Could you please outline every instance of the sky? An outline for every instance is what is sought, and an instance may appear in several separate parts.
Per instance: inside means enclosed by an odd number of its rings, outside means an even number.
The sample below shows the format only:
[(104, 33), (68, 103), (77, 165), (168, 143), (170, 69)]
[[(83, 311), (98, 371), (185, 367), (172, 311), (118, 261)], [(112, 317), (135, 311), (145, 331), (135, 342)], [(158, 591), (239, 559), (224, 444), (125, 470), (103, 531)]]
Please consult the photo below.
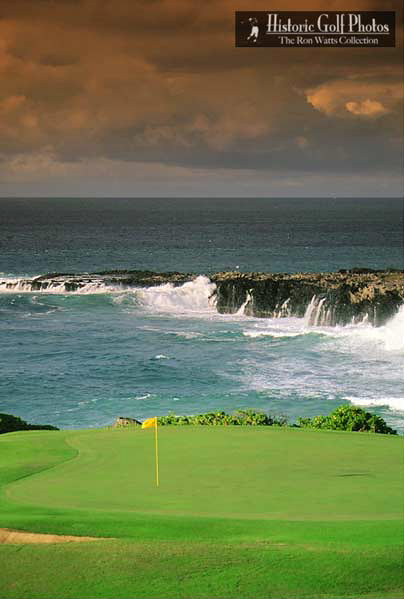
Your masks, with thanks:
[[(87, 0), (2, 0), (0, 7), (0, 197), (21, 196), (306, 197), (310, 196), (387, 197), (403, 195), (403, 125), (402, 0), (322, 0), (244, 1), (214, 0)], [(234, 10), (278, 10), (281, 3), (283, 10), (396, 10), (397, 48), (236, 48), (234, 41)]]

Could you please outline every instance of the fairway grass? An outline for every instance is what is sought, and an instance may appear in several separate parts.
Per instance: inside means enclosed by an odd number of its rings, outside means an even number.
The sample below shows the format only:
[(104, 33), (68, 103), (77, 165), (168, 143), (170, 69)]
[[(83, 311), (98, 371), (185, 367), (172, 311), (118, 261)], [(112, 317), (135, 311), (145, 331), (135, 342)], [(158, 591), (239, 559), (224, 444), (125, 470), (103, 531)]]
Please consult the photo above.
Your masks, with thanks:
[(187, 427), (160, 427), (160, 488), (155, 488), (153, 430), (31, 431), (0, 436), (0, 526), (34, 532), (102, 537), (99, 541), (79, 544), (0, 546), (0, 598), (31, 599), (110, 598), (277, 598), (403, 598), (403, 439), (396, 436), (264, 427)]

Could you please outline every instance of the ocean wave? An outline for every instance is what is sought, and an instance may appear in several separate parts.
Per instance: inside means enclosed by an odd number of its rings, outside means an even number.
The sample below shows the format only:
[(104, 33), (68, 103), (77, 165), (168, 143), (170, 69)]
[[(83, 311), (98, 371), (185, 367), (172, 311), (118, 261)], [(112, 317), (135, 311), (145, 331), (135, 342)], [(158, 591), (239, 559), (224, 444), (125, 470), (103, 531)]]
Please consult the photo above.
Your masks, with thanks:
[(279, 338), (298, 337), (310, 333), (310, 331), (295, 332), (277, 331), (270, 330), (268, 331), (260, 331), (246, 330), (248, 331), (243, 331), (243, 335), (247, 337), (253, 338), (268, 337)]
[(326, 328), (322, 327), (318, 330), (324, 334), (336, 338), (345, 338), (360, 347), (372, 345), (391, 352), (397, 352), (402, 353), (404, 350), (404, 306), (401, 306), (398, 312), (383, 326), (379, 327), (375, 327), (365, 322), (357, 325), (353, 325), (330, 327)]
[(152, 398), (152, 394), (148, 393), (145, 393), (147, 394), (136, 396), (135, 395), (134, 399), (139, 401), (144, 400), (146, 400)]
[[(383, 326), (375, 327), (365, 320), (360, 323), (343, 326), (328, 326), (320, 316), (323, 299), (316, 303), (314, 296), (308, 304), (304, 318), (291, 317), (283, 314), (279, 318), (259, 319), (244, 316), (244, 308), (249, 300), (249, 295), (239, 310), (234, 314), (218, 314), (216, 308), (216, 285), (208, 277), (201, 275), (190, 281), (177, 285), (170, 283), (143, 288), (137, 287), (126, 288), (121, 285), (106, 284), (100, 275), (91, 275), (91, 280), (86, 280), (86, 275), (82, 275), (79, 288), (71, 289), (73, 284), (68, 275), (61, 279), (38, 280), (38, 276), (31, 280), (7, 277), (0, 279), (0, 292), (8, 294), (34, 294), (32, 301), (39, 304), (38, 295), (86, 296), (97, 295), (108, 295), (114, 305), (134, 307), (153, 314), (166, 314), (178, 317), (193, 317), (212, 318), (243, 323), (261, 321), (259, 326), (244, 330), (243, 335), (250, 338), (268, 337), (279, 338), (292, 338), (314, 333), (338, 339), (345, 338), (349, 340), (347, 347), (348, 352), (354, 346), (370, 344), (386, 350), (400, 353), (404, 351), (404, 306)], [(177, 335), (191, 339), (194, 333), (178, 331)], [(45, 286), (39, 289), (35, 288), (40, 284)]]
[(214, 292), (217, 286), (206, 276), (201, 275), (192, 280), (177, 286), (171, 283), (148, 287), (126, 287), (122, 285), (106, 284), (102, 279), (86, 281), (84, 276), (79, 285), (70, 281), (68, 277), (61, 280), (39, 281), (35, 279), (6, 278), (0, 279), (0, 293), (15, 294), (23, 293), (72, 295), (114, 294), (113, 303), (118, 304), (123, 304), (134, 299), (141, 306), (152, 311), (170, 313), (197, 313), (201, 314), (216, 313)]
[(193, 331), (167, 331), (166, 335), (167, 334), (172, 335), (189, 340), (195, 339), (196, 338), (201, 337), (204, 335), (202, 333)]
[(266, 320), (266, 325), (258, 324), (255, 328), (244, 330), (242, 335), (252, 338), (268, 337), (279, 338), (297, 337), (314, 334), (335, 340), (340, 351), (351, 351), (356, 348), (360, 351), (364, 348), (368, 349), (372, 347), (381, 349), (385, 351), (402, 353), (404, 349), (404, 305), (384, 326), (375, 327), (366, 322), (342, 326), (308, 326), (303, 319), (292, 318), (272, 319)]
[(350, 396), (346, 396), (342, 398), (357, 406), (364, 407), (386, 407), (393, 411), (400, 412), (404, 412), (404, 397), (389, 397), (369, 398), (365, 398)]
[(190, 281), (178, 286), (168, 283), (154, 287), (150, 287), (142, 289), (137, 289), (136, 294), (141, 304), (150, 309), (161, 312), (180, 314), (187, 313), (197, 313), (201, 314), (212, 313), (216, 313), (214, 295), (216, 285), (210, 281), (208, 277), (201, 275)]
[(370, 327), (367, 328), (365, 333), (366, 337), (377, 342), (382, 344), (387, 350), (396, 351), (404, 351), (404, 306), (401, 307), (397, 314), (383, 326), (378, 328)]
[(76, 295), (102, 294), (122, 292), (124, 287), (105, 284), (102, 280), (92, 280), (79, 286), (75, 289), (69, 289), (70, 279), (59, 281), (54, 281), (50, 280), (47, 285), (37, 289), (38, 281), (38, 277), (31, 279), (27, 279), (7, 277), (0, 279), (0, 293), (16, 294), (17, 293), (54, 294), (61, 295), (61, 294)]

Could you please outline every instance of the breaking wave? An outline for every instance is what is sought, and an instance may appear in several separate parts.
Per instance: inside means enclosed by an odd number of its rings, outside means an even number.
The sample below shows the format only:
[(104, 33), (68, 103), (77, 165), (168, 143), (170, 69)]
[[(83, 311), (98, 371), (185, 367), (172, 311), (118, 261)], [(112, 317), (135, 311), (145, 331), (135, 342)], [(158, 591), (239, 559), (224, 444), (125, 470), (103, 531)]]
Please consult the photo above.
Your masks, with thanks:
[(400, 412), (404, 412), (404, 397), (390, 397), (368, 398), (363, 398), (351, 396), (347, 396), (342, 398), (350, 402), (354, 405), (362, 407), (386, 407), (393, 411)]
[[(35, 293), (36, 298), (38, 294), (73, 295), (112, 295), (114, 304), (134, 304), (148, 311), (178, 315), (191, 315), (200, 316), (217, 314), (216, 307), (215, 284), (208, 277), (201, 275), (191, 281), (178, 285), (168, 283), (156, 286), (139, 288), (108, 284), (101, 278), (93, 275), (87, 280), (84, 274), (78, 282), (72, 283), (72, 278), (67, 275), (63, 277), (44, 279), (40, 277), (29, 279), (7, 277), (0, 279), (0, 293), (13, 294)], [(344, 326), (328, 326), (328, 313), (323, 310), (324, 300), (313, 296), (306, 308), (304, 319), (293, 317), (288, 314), (288, 300), (284, 301), (275, 318), (265, 319), (257, 319), (249, 317), (249, 321), (254, 320), (257, 324), (244, 331), (243, 336), (251, 338), (267, 338), (297, 337), (312, 333), (339, 338), (344, 337), (350, 339), (352, 343), (377, 345), (388, 351), (402, 352), (404, 348), (404, 304), (399, 310), (384, 326), (374, 327), (364, 318), (363, 322)], [(220, 316), (242, 321), (245, 317), (244, 310), (251, 298), (247, 293), (247, 299), (235, 314)]]
[(209, 278), (205, 276), (198, 276), (194, 280), (178, 286), (169, 283), (154, 287), (150, 287), (136, 290), (136, 295), (141, 304), (150, 309), (162, 312), (177, 313), (216, 313), (214, 292), (216, 288), (215, 284), (211, 282)]
[(342, 341), (345, 340), (347, 349), (351, 351), (353, 344), (360, 349), (366, 346), (378, 347), (389, 352), (404, 352), (404, 306), (401, 307), (397, 314), (382, 327), (375, 327), (366, 322), (344, 326), (320, 326), (315, 323), (309, 325), (306, 318), (302, 319), (298, 318), (266, 319), (261, 322), (256, 323), (253, 327), (243, 331), (244, 336), (252, 338), (279, 338), (296, 337), (316, 334)]
[(40, 281), (38, 277), (31, 279), (24, 279), (7, 277), (0, 280), (0, 293), (33, 293), (56, 294), (75, 294), (80, 295), (101, 294), (118, 292), (122, 292), (123, 286), (106, 285), (103, 280), (96, 280), (92, 277), (92, 281), (84, 282), (75, 288), (71, 288), (71, 281), (67, 278), (60, 281)]
[(404, 306), (401, 307), (395, 316), (387, 322), (384, 326), (376, 328), (368, 326), (360, 330), (359, 334), (365, 338), (381, 344), (386, 349), (392, 351), (404, 351)]

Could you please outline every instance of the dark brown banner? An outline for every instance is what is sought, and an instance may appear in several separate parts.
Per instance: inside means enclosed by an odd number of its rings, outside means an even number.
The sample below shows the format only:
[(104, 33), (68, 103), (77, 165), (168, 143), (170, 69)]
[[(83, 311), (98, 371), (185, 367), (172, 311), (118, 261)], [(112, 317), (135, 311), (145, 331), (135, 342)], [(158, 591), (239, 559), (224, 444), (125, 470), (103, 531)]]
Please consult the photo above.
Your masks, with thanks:
[(356, 47), (361, 48), (368, 47), (395, 47), (395, 12), (365, 11), (346, 11), (342, 12), (328, 11), (319, 12), (311, 11), (286, 12), (280, 11), (236, 11), (235, 16), (235, 37), (236, 47)]

